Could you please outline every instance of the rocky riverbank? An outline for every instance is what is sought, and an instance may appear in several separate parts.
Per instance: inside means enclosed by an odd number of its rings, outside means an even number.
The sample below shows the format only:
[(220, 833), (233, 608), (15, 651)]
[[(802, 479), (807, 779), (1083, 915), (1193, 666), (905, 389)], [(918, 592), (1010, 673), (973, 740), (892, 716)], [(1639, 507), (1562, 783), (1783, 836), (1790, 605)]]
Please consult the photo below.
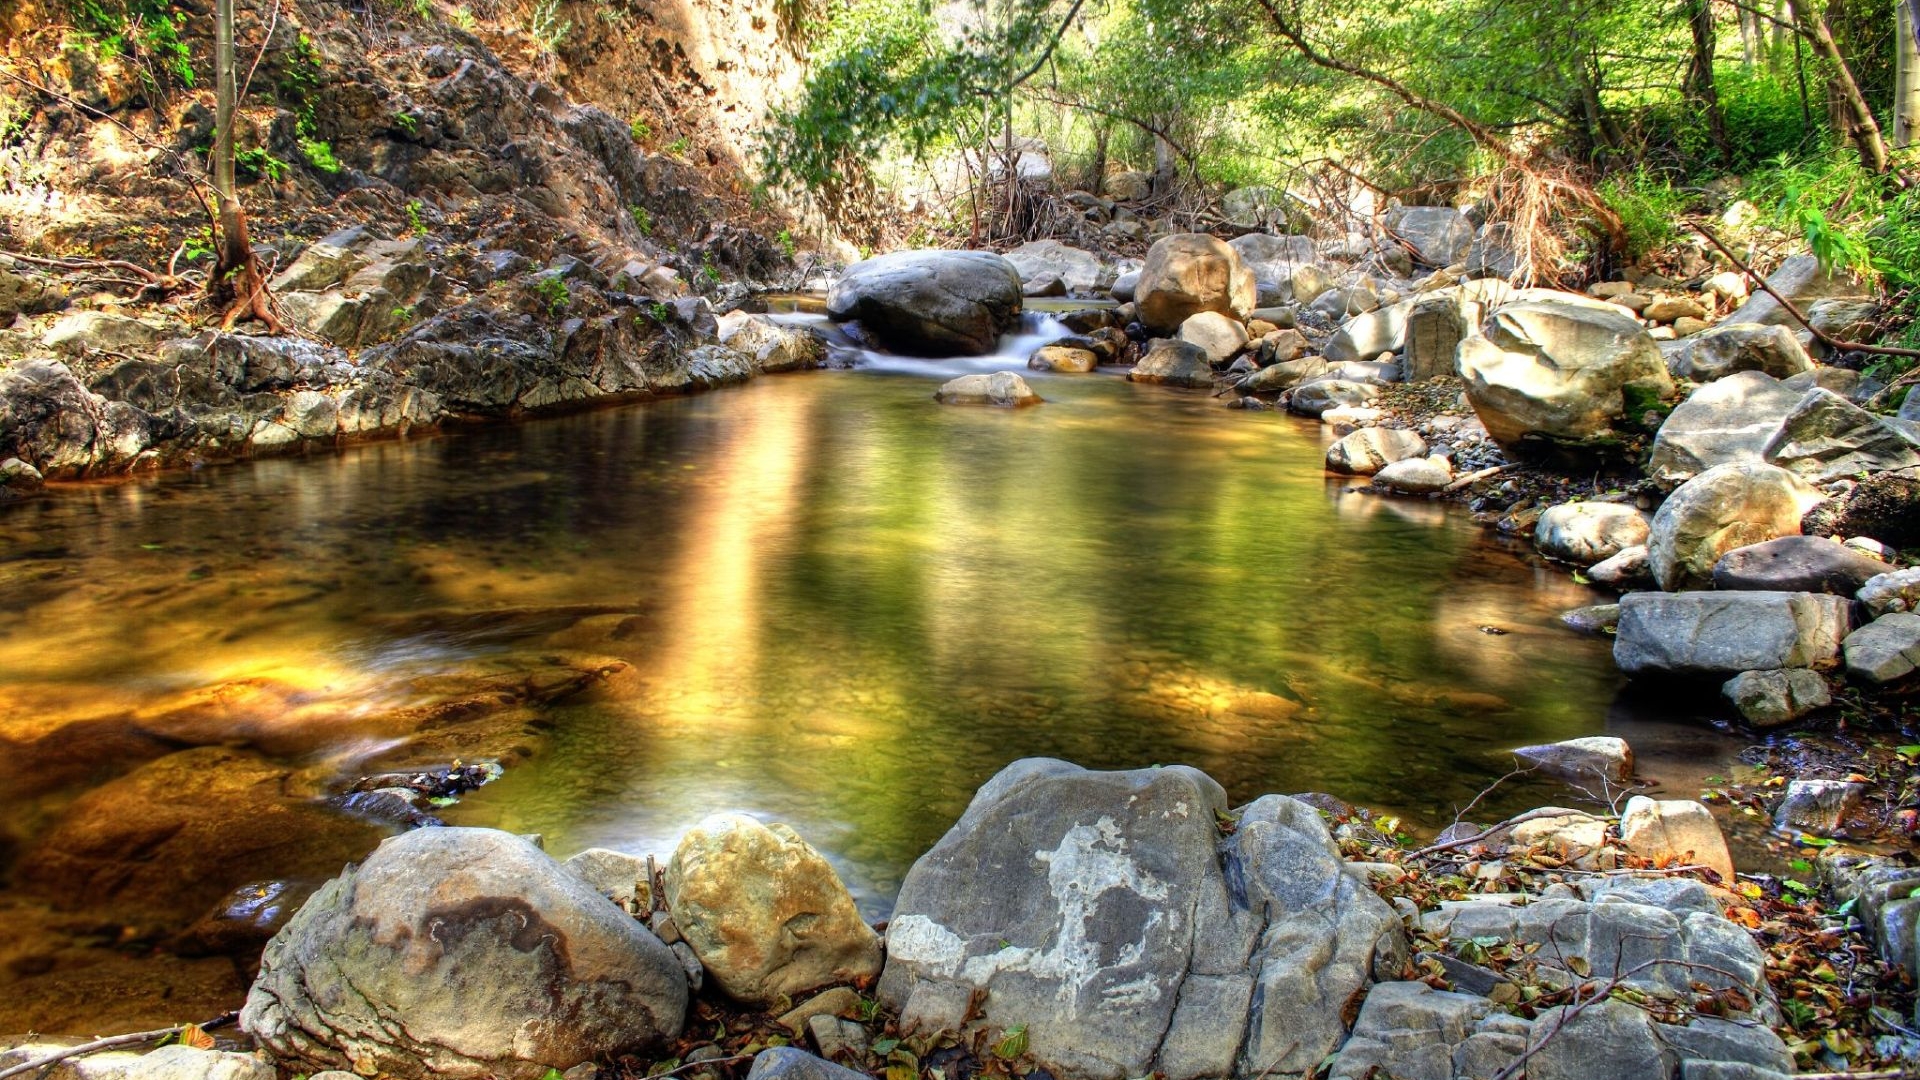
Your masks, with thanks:
[[(689, 832), (666, 863), (595, 849), (558, 862), (524, 839), (487, 829), (417, 828), (392, 839), (309, 898), (269, 943), (239, 1026), (260, 1050), (179, 1047), (70, 1059), (55, 1070), (67, 1080), (358, 1075), (404, 1077), (691, 1076), (1028, 1076), (1039, 1070), (1059, 1080), (1289, 1076), (1483, 1078), (1525, 1075), (1772, 1079), (1813, 1061), (1897, 1058), (1897, 1042), (1874, 1041), (1872, 1008), (1906, 1010), (1910, 1001), (1845, 926), (1764, 879), (1735, 878), (1717, 828), (1699, 803), (1633, 798), (1617, 818), (1546, 808), (1485, 828), (1463, 822), (1417, 849), (1385, 822), (1321, 796), (1266, 796), (1236, 808), (1208, 776), (1183, 766), (1101, 774), (1049, 759), (1011, 764), (978, 791), (964, 816), (910, 871), (890, 923), (869, 929), (826, 861), (790, 829), (722, 815)], [(1582, 744), (1530, 751), (1573, 776), (1621, 748)], [(0, 1054), (0, 1068), (58, 1052), (63, 1044), (28, 1041)], [(1856, 892), (1885, 885), (1857, 864), (1832, 860)]]

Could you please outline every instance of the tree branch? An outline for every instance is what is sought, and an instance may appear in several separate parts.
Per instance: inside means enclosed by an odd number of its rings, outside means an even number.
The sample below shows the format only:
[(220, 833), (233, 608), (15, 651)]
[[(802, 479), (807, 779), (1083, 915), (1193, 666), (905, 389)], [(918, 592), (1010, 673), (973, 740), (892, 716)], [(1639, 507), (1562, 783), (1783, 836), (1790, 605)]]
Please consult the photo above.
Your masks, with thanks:
[(196, 1025), (179, 1025), (150, 1031), (107, 1037), (63, 1049), (0, 1071), (0, 1080), (35, 1072), (46, 1067), (74, 1057), (82, 1056), (117, 1047), (150, 1042), (178, 1035), (189, 1027), (198, 1027), (203, 1030), (223, 1025), (238, 1017), (236, 1012), (228, 1012), (209, 1021)]
[(1707, 240), (1738, 269), (1778, 303), (1797, 322), (1823, 344), (1837, 352), (1863, 352), (1867, 354), (1920, 358), (1920, 350), (1840, 340), (1814, 327), (1807, 316), (1790, 300), (1777, 291), (1761, 276), (1735, 254), (1709, 229), (1698, 221), (1687, 219), (1683, 223)]

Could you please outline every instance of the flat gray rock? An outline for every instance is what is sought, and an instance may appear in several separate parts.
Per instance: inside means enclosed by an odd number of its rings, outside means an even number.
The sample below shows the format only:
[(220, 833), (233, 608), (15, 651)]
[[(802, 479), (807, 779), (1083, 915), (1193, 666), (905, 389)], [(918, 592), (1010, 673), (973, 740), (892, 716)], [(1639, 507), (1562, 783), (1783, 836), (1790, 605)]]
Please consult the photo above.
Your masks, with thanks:
[(1851, 621), (1849, 600), (1824, 593), (1746, 592), (1631, 593), (1621, 598), (1621, 616), (1614, 647), (1615, 662), (1629, 675), (1729, 675), (1745, 671), (1813, 667), (1836, 659)]
[(1713, 566), (1712, 579), (1715, 588), (1725, 590), (1763, 590), (1831, 593), (1852, 596), (1872, 578), (1889, 572), (1889, 565), (1825, 537), (1787, 536), (1729, 551)]

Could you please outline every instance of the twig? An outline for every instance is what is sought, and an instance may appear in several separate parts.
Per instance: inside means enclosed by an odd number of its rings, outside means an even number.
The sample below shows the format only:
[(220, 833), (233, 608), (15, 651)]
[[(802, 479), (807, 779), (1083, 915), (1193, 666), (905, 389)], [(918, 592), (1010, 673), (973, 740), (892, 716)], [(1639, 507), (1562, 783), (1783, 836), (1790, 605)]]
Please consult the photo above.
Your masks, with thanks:
[(1508, 819), (1472, 836), (1435, 844), (1413, 851), (1407, 855), (1407, 859), (1416, 859), (1468, 846), (1488, 838), (1502, 831), (1530, 821), (1571, 816), (1568, 810), (1548, 807), (1532, 810)]
[(118, 1047), (154, 1041), (178, 1035), (188, 1027), (197, 1026), (203, 1030), (223, 1025), (238, 1017), (236, 1012), (229, 1012), (199, 1025), (180, 1025), (149, 1031), (107, 1037), (63, 1049), (0, 1071), (0, 1080), (33, 1072), (68, 1059)]
[(1442, 489), (1442, 493), (1454, 493), (1482, 480), (1489, 478), (1507, 469), (1510, 465), (1499, 465), (1475, 471), (1458, 478)]
[(707, 1059), (689, 1062), (669, 1070), (652, 1075), (648, 1080), (665, 1080), (665, 1078), (678, 1076), (704, 1068), (734, 1065), (753, 1060), (754, 1055), (736, 1055), (730, 1057)]
[(1537, 771), (1538, 765), (1517, 768), (1500, 777), (1479, 791), (1468, 804), (1457, 812), (1452, 824), (1457, 825), (1485, 798), (1506, 781)]
[(1683, 223), (1707, 240), (1726, 257), (1746, 276), (1783, 307), (1790, 316), (1822, 343), (1836, 352), (1862, 352), (1870, 354), (1920, 358), (1920, 350), (1847, 341), (1837, 339), (1813, 326), (1807, 316), (1790, 300), (1777, 291), (1745, 262), (1738, 257), (1709, 229), (1698, 221), (1687, 219)]

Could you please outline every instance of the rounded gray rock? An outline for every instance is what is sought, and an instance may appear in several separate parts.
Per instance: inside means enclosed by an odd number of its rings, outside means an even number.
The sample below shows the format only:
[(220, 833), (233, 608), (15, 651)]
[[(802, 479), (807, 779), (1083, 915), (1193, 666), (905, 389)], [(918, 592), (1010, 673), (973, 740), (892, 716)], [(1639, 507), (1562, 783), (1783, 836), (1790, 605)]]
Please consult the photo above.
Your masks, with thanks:
[(857, 321), (878, 342), (901, 353), (934, 357), (989, 354), (1022, 308), (1022, 284), (1018, 271), (1005, 258), (985, 251), (901, 251), (865, 260), (849, 267), (827, 296), (828, 315), (836, 321)]

